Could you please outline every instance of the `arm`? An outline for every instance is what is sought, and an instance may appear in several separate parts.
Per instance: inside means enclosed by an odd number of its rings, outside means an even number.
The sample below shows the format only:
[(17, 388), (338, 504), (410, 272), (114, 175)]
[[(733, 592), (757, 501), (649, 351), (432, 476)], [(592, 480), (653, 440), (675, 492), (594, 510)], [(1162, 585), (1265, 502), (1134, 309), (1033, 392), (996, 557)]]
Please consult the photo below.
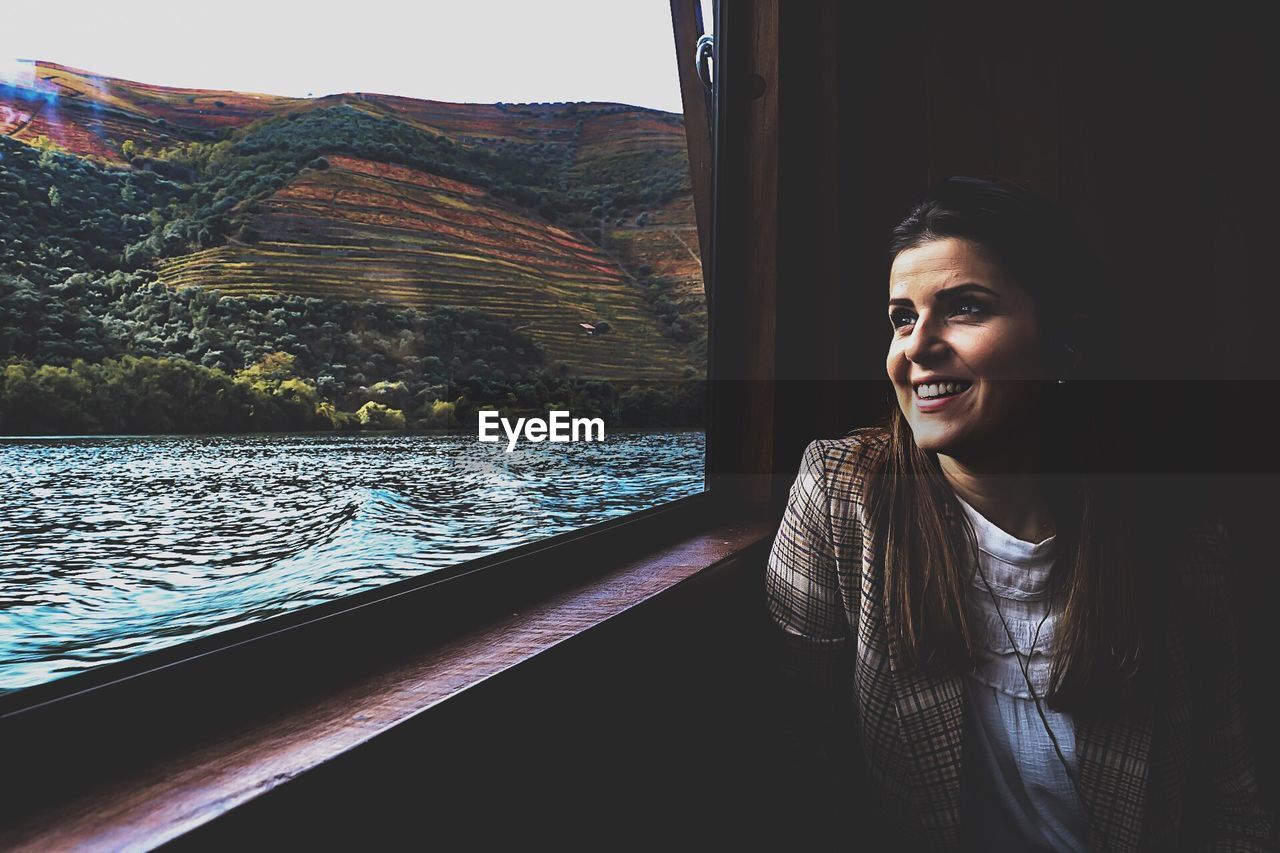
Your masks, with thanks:
[(831, 529), (830, 505), (820, 440), (807, 445), (767, 562), (766, 589), (775, 667), (775, 701), (785, 722), (781, 732), (789, 741), (790, 753), (810, 763), (806, 771), (832, 775), (833, 780), (848, 779), (850, 768), (841, 754), (854, 748), (853, 701), (853, 645), (838, 583), (837, 564)]
[(819, 440), (808, 444), (802, 457), (800, 469), (790, 491), (788, 502), (768, 559), (766, 581), (768, 612), (780, 634), (788, 678), (819, 690), (835, 690), (851, 688), (850, 633), (840, 591), (831, 529), (830, 504)]
[(1202, 748), (1205, 819), (1200, 849), (1212, 851), (1274, 851), (1274, 815), (1259, 803), (1251, 744), (1248, 737), (1238, 645), (1228, 588), (1229, 542), (1223, 525), (1208, 526), (1201, 537), (1206, 543), (1208, 558), (1192, 579), (1194, 596), (1203, 615), (1204, 673), (1203, 713), (1204, 739)]

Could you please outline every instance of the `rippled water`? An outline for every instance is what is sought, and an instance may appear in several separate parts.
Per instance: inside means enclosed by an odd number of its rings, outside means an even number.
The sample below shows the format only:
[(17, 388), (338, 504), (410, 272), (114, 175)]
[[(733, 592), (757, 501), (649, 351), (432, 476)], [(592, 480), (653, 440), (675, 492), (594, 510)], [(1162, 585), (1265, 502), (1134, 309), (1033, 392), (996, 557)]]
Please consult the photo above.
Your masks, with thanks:
[(104, 437), (0, 440), (0, 692), (20, 688), (381, 585), (703, 491), (703, 432), (619, 432), (599, 442), (525, 444), (506, 454), (504, 444), (482, 444), (471, 435), (293, 435)]

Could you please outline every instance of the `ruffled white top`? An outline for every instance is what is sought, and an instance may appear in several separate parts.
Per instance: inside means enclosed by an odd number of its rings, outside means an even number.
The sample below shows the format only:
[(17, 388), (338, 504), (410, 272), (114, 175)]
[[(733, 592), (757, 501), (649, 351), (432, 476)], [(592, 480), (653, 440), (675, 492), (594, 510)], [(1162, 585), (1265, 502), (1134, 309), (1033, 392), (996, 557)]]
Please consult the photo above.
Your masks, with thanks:
[(1056, 535), (1037, 543), (1017, 539), (988, 520), (962, 499), (958, 498), (977, 535), (981, 575), (975, 571), (967, 595), (968, 616), (976, 626), (985, 658), (966, 680), (966, 724), (963, 763), (965, 802), (963, 809), (966, 830), (984, 850), (1039, 850), (1088, 851), (1087, 819), (1070, 779), (1046, 731), (1027, 685), (1029, 679), (1072, 773), (1076, 770), (1074, 726), (1069, 716), (1050, 710), (1043, 700), (1048, 691), (1050, 657), (1060, 601), (1049, 614), (1049, 576), (1055, 559)]

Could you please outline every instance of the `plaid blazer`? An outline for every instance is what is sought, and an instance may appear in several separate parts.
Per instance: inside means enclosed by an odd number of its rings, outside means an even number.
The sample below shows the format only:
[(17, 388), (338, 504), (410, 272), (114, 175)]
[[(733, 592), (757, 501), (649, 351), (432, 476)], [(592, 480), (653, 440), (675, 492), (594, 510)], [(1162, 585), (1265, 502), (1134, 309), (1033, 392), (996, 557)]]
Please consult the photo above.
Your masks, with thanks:
[[(803, 678), (799, 685), (842, 690), (853, 710), (854, 743), (860, 748), (868, 793), (875, 801), (842, 818), (855, 840), (860, 814), (879, 816), (892, 826), (895, 847), (936, 850), (962, 849), (961, 771), (964, 733), (964, 674), (930, 676), (905, 671), (894, 639), (886, 631), (882, 568), (873, 557), (880, 532), (866, 525), (863, 485), (873, 462), (887, 444), (887, 432), (879, 427), (859, 430), (843, 438), (815, 440), (807, 446), (767, 562), (767, 607), (789, 661), (788, 672)], [(1169, 673), (1158, 710), (1143, 719), (1076, 719), (1076, 771), (1092, 849), (1103, 851), (1190, 849), (1257, 851), (1274, 849), (1271, 814), (1258, 804), (1251, 751), (1246, 736), (1236, 643), (1225, 592), (1226, 540), (1223, 526), (1207, 524), (1194, 532), (1199, 547), (1177, 573), (1186, 616), (1168, 630)]]

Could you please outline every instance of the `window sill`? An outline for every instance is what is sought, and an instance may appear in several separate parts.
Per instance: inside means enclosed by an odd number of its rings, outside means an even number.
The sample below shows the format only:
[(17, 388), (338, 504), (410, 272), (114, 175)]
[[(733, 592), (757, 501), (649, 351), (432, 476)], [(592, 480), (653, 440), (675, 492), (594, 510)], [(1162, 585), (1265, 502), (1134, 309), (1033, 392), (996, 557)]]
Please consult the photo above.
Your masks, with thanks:
[(0, 832), (0, 848), (154, 847), (179, 837), (357, 747), (483, 681), (511, 669), (636, 607), (716, 566), (755, 554), (776, 532), (776, 519), (764, 515), (717, 524), (587, 581), (573, 585), (505, 617), (458, 634), (331, 691), (291, 703), (233, 729), (187, 743), (148, 763), (72, 797), (27, 815)]

